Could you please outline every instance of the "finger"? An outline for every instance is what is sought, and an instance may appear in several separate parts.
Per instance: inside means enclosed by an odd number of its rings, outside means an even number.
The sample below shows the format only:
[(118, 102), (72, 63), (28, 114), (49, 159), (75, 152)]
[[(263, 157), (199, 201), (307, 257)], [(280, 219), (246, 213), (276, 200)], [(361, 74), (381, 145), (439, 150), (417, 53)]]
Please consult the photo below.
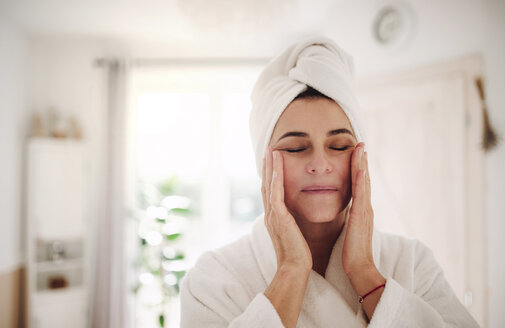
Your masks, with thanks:
[(365, 209), (367, 212), (369, 234), (371, 240), (373, 232), (373, 225), (374, 215), (372, 206), (371, 195), (371, 189), (370, 176), (368, 160), (368, 153), (366, 152), (364, 153), (365, 159), (365, 165), (366, 173), (365, 177), (366, 201), (367, 207), (366, 205)]
[(361, 148), (359, 158), (358, 156), (359, 168), (361, 170), (363, 170), (365, 166), (364, 163), (365, 163), (364, 154), (364, 147), (365, 149), (364, 143), (361, 143)]
[(279, 213), (283, 212), (285, 208), (284, 201), (284, 193), (283, 162), (282, 154), (278, 151), (274, 151), (273, 154), (274, 157), (273, 162), (272, 185), (271, 186), (271, 199), (272, 205), (275, 211)]
[(361, 141), (358, 145), (356, 152), (357, 152), (356, 154), (355, 163), (356, 173), (357, 175), (362, 168), (363, 154), (363, 152), (364, 145)]
[(352, 198), (353, 198), (351, 210), (351, 213), (357, 213), (361, 214), (365, 211), (366, 197), (364, 170), (358, 170), (355, 181), (353, 185), (353, 194)]
[(365, 183), (366, 179), (364, 176), (365, 171), (364, 158), (364, 144), (365, 143), (361, 142), (357, 144), (356, 154), (353, 154), (354, 168), (355, 172), (354, 173), (353, 189), (352, 191), (353, 195), (353, 199), (354, 211), (364, 212), (365, 206), (365, 196), (366, 190)]
[(351, 156), (351, 180), (352, 192), (354, 196), (354, 188), (356, 178), (357, 168), (356, 162), (357, 160), (357, 155), (359, 148), (359, 142), (355, 147)]
[(351, 171), (352, 185), (353, 191), (352, 189), (353, 197), (354, 197), (355, 190), (358, 186), (356, 185), (359, 172), (361, 168), (361, 166), (363, 145), (362, 141), (356, 145), (352, 155), (351, 166)]
[(265, 174), (266, 168), (266, 154), (265, 154), (262, 161), (262, 179), (261, 190), (263, 203), (265, 212), (266, 212), (267, 208), (266, 207), (266, 191), (265, 178), (266, 172)]
[(371, 192), (370, 177), (369, 170), (368, 157), (368, 153), (366, 152), (364, 152), (364, 162), (365, 160), (364, 168), (366, 173), (365, 178), (365, 185), (366, 193), (371, 202)]
[(272, 152), (270, 147), (268, 147), (266, 151), (265, 164), (265, 188), (266, 194), (265, 192), (266, 201), (269, 207), (270, 205), (271, 188), (272, 170)]

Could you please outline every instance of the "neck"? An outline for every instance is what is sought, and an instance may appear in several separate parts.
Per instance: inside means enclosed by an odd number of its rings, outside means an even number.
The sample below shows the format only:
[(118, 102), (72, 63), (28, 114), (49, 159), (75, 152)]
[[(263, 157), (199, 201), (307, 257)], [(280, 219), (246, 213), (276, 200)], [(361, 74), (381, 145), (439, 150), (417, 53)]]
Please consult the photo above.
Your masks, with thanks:
[(318, 223), (309, 222), (308, 220), (296, 218), (297, 223), (302, 233), (306, 240), (312, 255), (313, 265), (313, 270), (317, 272), (324, 277), (334, 245), (340, 235), (346, 219), (347, 209), (345, 209), (333, 220), (328, 222)]

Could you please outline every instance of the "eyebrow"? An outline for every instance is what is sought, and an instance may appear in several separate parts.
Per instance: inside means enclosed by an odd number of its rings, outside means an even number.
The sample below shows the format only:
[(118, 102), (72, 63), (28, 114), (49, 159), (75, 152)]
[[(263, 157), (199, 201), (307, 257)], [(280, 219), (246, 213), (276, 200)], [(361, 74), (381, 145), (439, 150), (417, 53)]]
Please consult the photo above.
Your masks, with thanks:
[[(295, 131), (291, 131), (282, 135), (278, 140), (279, 141), (284, 138), (289, 137), (305, 137), (303, 138), (309, 137), (309, 133)], [(340, 134), (345, 133), (343, 134), (348, 134), (354, 137), (353, 133), (349, 130), (345, 128), (339, 128), (341, 129), (336, 129), (332, 130), (327, 133), (327, 136), (331, 136)]]

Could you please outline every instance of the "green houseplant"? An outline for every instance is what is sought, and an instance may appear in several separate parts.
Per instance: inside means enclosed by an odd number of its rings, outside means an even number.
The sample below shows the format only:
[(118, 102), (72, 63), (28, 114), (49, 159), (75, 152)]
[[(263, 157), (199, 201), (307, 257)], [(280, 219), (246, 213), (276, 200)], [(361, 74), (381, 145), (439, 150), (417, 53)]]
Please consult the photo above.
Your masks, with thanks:
[(166, 321), (166, 306), (170, 299), (179, 295), (180, 283), (186, 272), (185, 253), (176, 245), (183, 235), (184, 223), (192, 213), (192, 202), (188, 197), (177, 195), (178, 179), (174, 176), (156, 185), (145, 183), (141, 184), (138, 197), (139, 207), (136, 217), (138, 224), (138, 241), (140, 245), (136, 262), (137, 279), (134, 290), (138, 300), (142, 305), (151, 309), (158, 316), (157, 321), (160, 327), (165, 327)]

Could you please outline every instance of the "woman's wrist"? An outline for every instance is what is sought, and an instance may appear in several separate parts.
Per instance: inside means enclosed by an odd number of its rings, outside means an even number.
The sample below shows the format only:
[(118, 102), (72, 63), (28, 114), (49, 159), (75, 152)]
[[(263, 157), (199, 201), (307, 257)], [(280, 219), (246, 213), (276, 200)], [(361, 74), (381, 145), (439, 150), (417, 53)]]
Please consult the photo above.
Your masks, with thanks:
[(386, 283), (386, 279), (382, 276), (375, 266), (370, 266), (362, 269), (354, 271), (351, 275), (348, 276), (355, 291), (359, 296), (362, 296), (371, 290), (382, 284)]
[(371, 320), (376, 307), (381, 299), (384, 288), (376, 288), (386, 283), (386, 279), (382, 276), (375, 266), (375, 264), (360, 270), (353, 271), (353, 274), (348, 276), (357, 295), (360, 296), (356, 301), (361, 303), (368, 320)]

